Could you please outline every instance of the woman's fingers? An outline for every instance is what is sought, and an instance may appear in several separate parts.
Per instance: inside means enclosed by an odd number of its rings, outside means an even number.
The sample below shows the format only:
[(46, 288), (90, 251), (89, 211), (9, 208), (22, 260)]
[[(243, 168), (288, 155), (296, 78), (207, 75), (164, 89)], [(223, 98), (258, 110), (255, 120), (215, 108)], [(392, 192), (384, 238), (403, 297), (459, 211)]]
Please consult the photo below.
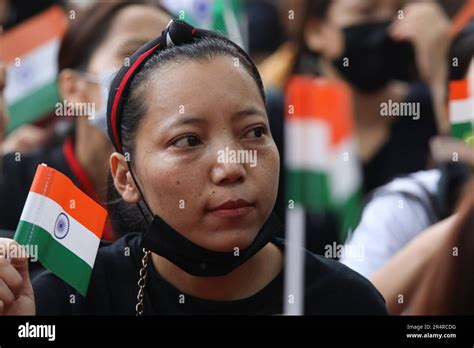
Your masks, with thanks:
[(24, 248), (12, 239), (0, 238), (0, 315), (30, 315), (35, 313), (34, 297), (33, 290), (29, 276), (28, 265), (28, 256)]
[(29, 279), (28, 266), (28, 254), (25, 248), (12, 239), (6, 238), (0, 238), (0, 258), (6, 259), (18, 272), (24, 279), (26, 275)]
[(4, 304), (7, 308), (8, 307), (14, 302), (16, 297), (14, 293), (11, 288), (8, 287), (8, 286), (2, 278), (0, 278), (0, 299)]
[(17, 269), (12, 265), (10, 261), (4, 258), (0, 258), (0, 281), (2, 281), (10, 288), (16, 293), (20, 290), (22, 285), (23, 279)]

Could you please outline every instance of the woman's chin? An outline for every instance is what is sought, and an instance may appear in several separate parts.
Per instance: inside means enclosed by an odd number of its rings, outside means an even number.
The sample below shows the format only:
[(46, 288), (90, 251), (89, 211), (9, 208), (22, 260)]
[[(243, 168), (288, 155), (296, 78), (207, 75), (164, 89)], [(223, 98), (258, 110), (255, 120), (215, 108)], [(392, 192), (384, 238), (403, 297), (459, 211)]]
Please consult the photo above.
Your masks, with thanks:
[(255, 238), (257, 233), (253, 232), (245, 231), (239, 230), (241, 231), (231, 231), (221, 232), (217, 234), (215, 233), (207, 238), (207, 240), (204, 240), (199, 244), (206, 249), (218, 252), (231, 252), (236, 253), (236, 257), (240, 251), (247, 248), (251, 245)]

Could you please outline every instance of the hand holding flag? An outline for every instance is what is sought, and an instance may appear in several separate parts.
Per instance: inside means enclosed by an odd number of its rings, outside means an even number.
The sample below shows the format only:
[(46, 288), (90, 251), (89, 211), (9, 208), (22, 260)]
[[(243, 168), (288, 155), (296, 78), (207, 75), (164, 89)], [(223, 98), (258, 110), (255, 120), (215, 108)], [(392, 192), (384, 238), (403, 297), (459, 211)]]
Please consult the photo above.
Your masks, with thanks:
[[(5, 238), (0, 238), (0, 315), (35, 315), (35, 310), (34, 295), (33, 290), (29, 276), (28, 267), (28, 259), (20, 246), (13, 240)], [(15, 254), (14, 258), (10, 254)]]

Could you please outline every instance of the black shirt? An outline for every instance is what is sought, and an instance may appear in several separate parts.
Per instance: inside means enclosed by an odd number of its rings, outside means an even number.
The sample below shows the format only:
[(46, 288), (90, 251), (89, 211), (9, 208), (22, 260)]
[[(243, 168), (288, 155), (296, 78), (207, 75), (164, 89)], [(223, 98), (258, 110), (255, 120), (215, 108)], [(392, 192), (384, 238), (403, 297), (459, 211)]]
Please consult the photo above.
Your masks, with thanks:
[(44, 163), (58, 170), (73, 180), (77, 186), (77, 181), (68, 165), (64, 155), (62, 144), (56, 144), (50, 147), (42, 147), (28, 154), (11, 153), (4, 156), (2, 170), (0, 174), (0, 229), (15, 230), (19, 220), (33, 180), (38, 165)]
[(426, 169), (430, 154), (429, 143), (430, 138), (438, 133), (437, 129), (435, 112), (433, 108), (430, 90), (424, 83), (410, 83), (408, 94), (404, 102), (411, 103), (419, 103), (419, 119), (415, 120), (411, 117), (398, 117), (392, 124), (390, 128), (390, 135), (386, 142), (369, 161), (363, 164), (363, 172), (364, 182), (363, 187), (365, 194), (387, 183), (395, 177)]
[[(44, 163), (60, 172), (72, 180), (72, 182), (86, 194), (100, 204), (104, 204), (99, 199), (92, 183), (85, 170), (81, 165), (75, 155), (74, 148), (74, 137), (68, 137), (64, 139), (57, 139), (47, 146), (41, 147), (27, 154), (13, 153), (6, 154), (2, 159), (2, 169), (0, 173), (0, 230), (6, 230), (15, 231), (17, 226), (32, 183), (39, 164)], [(102, 238), (106, 240), (111, 240), (115, 239), (115, 230), (120, 235), (120, 229), (122, 225), (113, 225), (117, 229), (113, 230), (111, 224), (112, 221), (108, 220), (104, 228)]]
[[(142, 255), (140, 244), (141, 236), (136, 233), (130, 233), (112, 244), (99, 249), (86, 299), (53, 274), (45, 272), (33, 280), (36, 303), (37, 315), (135, 315), (136, 296), (138, 288), (137, 284)], [(306, 252), (305, 259), (305, 315), (383, 315), (387, 314), (383, 298), (368, 280), (340, 263)], [(161, 277), (149, 261), (147, 284), (145, 288), (144, 315), (195, 315), (204, 314), (227, 315), (258, 315), (281, 314), (283, 310), (283, 271), (258, 293), (245, 299), (233, 301), (222, 301), (204, 300), (182, 293)], [(273, 242), (284, 251), (284, 244), (278, 239)]]

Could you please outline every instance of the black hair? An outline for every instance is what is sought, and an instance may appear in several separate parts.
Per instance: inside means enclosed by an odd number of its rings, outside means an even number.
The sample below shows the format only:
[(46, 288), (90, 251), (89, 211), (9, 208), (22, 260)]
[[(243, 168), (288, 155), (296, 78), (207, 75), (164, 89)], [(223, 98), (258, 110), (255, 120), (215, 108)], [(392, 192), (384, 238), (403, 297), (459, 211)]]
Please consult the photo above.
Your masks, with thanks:
[(168, 14), (170, 13), (161, 6), (150, 0), (130, 0), (126, 1), (120, 0), (112, 2), (99, 2), (89, 6), (82, 10), (78, 10), (77, 19), (69, 21), (69, 26), (61, 42), (58, 54), (58, 68), (61, 70), (68, 68), (85, 71), (96, 49), (103, 43), (107, 36), (112, 23), (121, 10), (133, 5), (141, 5), (154, 7)]
[(309, 18), (313, 18), (322, 20), (326, 18), (328, 14), (329, 9), (332, 3), (332, 0), (308, 0), (306, 6), (306, 14)]
[[(201, 62), (208, 61), (215, 57), (224, 56), (236, 58), (252, 77), (256, 83), (264, 103), (265, 97), (263, 86), (260, 77), (254, 68), (254, 64), (236, 47), (226, 39), (218, 36), (211, 36), (197, 39), (187, 44), (174, 46), (158, 51), (151, 57), (147, 61), (138, 73), (132, 79), (127, 97), (123, 104), (123, 114), (120, 127), (123, 153), (130, 159), (129, 165), (133, 168), (133, 164), (135, 145), (135, 137), (140, 121), (147, 111), (144, 96), (147, 90), (147, 82), (157, 71), (169, 63), (178, 64), (189, 62)], [(116, 235), (120, 236), (130, 231), (141, 232), (146, 229), (147, 223), (135, 205), (129, 204), (123, 201), (109, 178), (109, 211)]]

